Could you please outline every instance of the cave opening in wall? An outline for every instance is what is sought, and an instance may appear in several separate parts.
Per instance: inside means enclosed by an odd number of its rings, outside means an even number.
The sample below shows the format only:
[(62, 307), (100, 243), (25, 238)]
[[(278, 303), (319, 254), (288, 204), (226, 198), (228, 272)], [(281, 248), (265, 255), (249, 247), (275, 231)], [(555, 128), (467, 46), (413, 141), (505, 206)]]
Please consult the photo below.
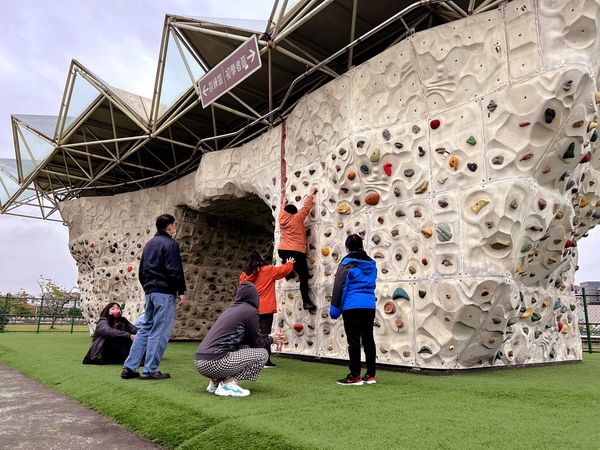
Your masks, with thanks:
[(274, 219), (271, 209), (257, 196), (251, 194), (241, 198), (222, 198), (214, 201), (207, 207), (197, 210), (186, 207), (180, 207), (177, 212), (178, 225), (176, 239), (179, 243), (187, 285), (186, 301), (182, 307), (178, 307), (172, 334), (172, 339), (202, 339), (220, 314), (233, 301), (245, 261), (251, 249), (256, 248), (268, 262), (272, 260), (274, 240)]

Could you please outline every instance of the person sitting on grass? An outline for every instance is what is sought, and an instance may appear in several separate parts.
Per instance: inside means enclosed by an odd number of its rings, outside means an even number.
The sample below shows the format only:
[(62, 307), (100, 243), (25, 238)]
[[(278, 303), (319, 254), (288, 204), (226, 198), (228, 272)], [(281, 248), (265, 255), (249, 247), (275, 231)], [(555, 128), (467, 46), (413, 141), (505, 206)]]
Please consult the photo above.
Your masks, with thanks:
[(265, 347), (274, 343), (279, 345), (284, 343), (285, 335), (280, 331), (267, 336), (259, 333), (259, 318), (258, 314), (259, 300), (259, 295), (255, 285), (247, 281), (241, 284), (237, 291), (234, 302), (221, 314), (199, 346), (195, 356), (195, 366), (200, 374), (210, 379), (207, 392), (220, 396), (244, 397), (250, 395), (250, 391), (242, 388), (238, 385), (238, 380), (247, 380), (256, 381), (268, 358), (268, 353)]
[[(249, 281), (254, 284), (259, 294), (259, 309), (258, 307), (260, 332), (266, 335), (271, 333), (274, 315), (277, 310), (277, 306), (275, 288), (275, 281), (283, 278), (293, 271), (294, 258), (288, 258), (285, 264), (276, 267), (267, 263), (258, 251), (252, 250), (248, 256), (244, 266), (244, 270), (240, 276), (240, 284), (245, 281)], [(276, 366), (271, 360), (271, 345), (269, 344), (265, 347), (269, 354), (269, 358), (263, 368), (275, 368)]]
[[(348, 253), (342, 260), (335, 275), (330, 308), (330, 315), (332, 319), (337, 319), (341, 313), (344, 323), (344, 329), (347, 336), (350, 374), (336, 382), (341, 385), (352, 385), (375, 384), (376, 360), (376, 348), (373, 335), (376, 301), (375, 293), (377, 273), (376, 263), (364, 251), (362, 238), (358, 235), (354, 234), (348, 236), (345, 242), (345, 246)], [(366, 363), (366, 374), (360, 378), (361, 360), (361, 338), (364, 348)]]
[(122, 310), (118, 303), (112, 302), (103, 307), (93, 335), (91, 346), (83, 360), (83, 364), (122, 364), (128, 356), (132, 343), (139, 329), (122, 316)]

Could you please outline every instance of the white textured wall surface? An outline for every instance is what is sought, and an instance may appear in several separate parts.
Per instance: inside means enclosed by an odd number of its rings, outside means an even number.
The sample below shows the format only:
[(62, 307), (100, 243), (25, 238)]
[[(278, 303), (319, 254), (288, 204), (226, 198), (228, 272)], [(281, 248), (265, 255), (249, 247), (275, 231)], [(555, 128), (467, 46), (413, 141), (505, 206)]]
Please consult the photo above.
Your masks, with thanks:
[[(303, 98), (287, 119), (285, 148), (286, 196), (299, 207), (313, 185), (320, 189), (307, 225), (312, 298), (320, 309), (315, 317), (303, 311), (298, 286), (293, 280), (278, 283), (279, 310), (273, 327), (284, 329), (289, 339), (285, 353), (346, 359), (348, 351), (342, 322), (329, 319), (328, 310), (334, 271), (344, 254), (343, 243), (349, 232), (364, 235), (367, 252), (376, 260), (379, 270), (375, 335), (379, 362), (433, 369), (454, 369), (577, 360), (582, 356), (572, 288), (580, 238), (600, 220), (600, 202), (598, 191), (600, 158), (595, 152), (598, 91), (600, 0), (529, 0), (509, 2), (504, 8), (420, 32)], [(205, 155), (197, 172), (165, 187), (106, 198), (81, 199), (63, 203), (61, 211), (71, 233), (71, 251), (78, 264), (85, 312), (91, 325), (107, 300), (125, 301), (125, 315), (135, 318), (143, 307), (143, 295), (136, 276), (142, 246), (154, 234), (154, 218), (165, 211), (176, 215), (181, 225), (178, 231), (190, 293), (188, 303), (178, 311), (173, 338), (201, 338), (224, 307), (231, 301), (247, 251), (255, 245), (269, 256), (278, 242), (277, 218), (281, 196), (281, 128), (276, 128), (244, 146)]]

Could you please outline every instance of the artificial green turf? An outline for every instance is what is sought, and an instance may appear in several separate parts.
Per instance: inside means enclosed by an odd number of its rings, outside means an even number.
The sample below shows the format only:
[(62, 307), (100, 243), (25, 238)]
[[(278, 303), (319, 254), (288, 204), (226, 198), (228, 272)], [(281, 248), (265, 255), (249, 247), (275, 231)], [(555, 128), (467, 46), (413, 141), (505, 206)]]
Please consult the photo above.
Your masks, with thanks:
[(595, 416), (600, 409), (600, 355), (585, 355), (583, 363), (513, 370), (502, 370), (447, 376), (427, 376), (387, 371), (379, 371), (377, 386), (338, 386), (333, 382), (347, 373), (344, 367), (275, 357), (278, 369), (263, 371), (258, 383), (242, 382), (242, 386), (252, 389), (252, 396), (245, 398), (221, 398), (205, 393), (207, 380), (198, 375), (193, 364), (195, 343), (170, 343), (160, 368), (170, 372), (174, 378), (163, 381), (121, 380), (118, 366), (85, 366), (80, 363), (89, 345), (89, 337), (78, 335), (48, 334), (16, 334), (0, 333), (0, 361), (87, 405), (144, 436), (170, 448), (194, 449), (325, 448), (440, 448), (444, 449), (485, 448), (551, 448), (569, 446), (581, 448), (600, 448), (600, 433)]

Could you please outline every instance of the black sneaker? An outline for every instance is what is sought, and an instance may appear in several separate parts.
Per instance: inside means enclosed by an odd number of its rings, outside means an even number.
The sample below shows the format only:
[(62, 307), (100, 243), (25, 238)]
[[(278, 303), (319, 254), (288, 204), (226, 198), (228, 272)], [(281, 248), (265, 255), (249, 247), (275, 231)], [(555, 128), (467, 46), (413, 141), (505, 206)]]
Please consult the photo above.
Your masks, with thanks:
[(266, 369), (276, 368), (277, 366), (273, 363), (271, 361), (267, 361), (267, 362), (264, 366), (263, 368)]
[(136, 378), (140, 377), (140, 374), (136, 371), (134, 371), (126, 367), (123, 367), (120, 377), (124, 379), (129, 379)]
[(140, 378), (142, 380), (155, 380), (168, 379), (172, 376), (168, 373), (162, 373), (158, 371), (151, 374), (142, 374)]
[(311, 315), (316, 315), (317, 311), (317, 306), (313, 303), (304, 303), (303, 305), (303, 309), (308, 311)]
[(355, 377), (354, 377), (350, 374), (345, 377), (345, 378), (341, 379), (336, 382), (339, 385), (354, 385), (359, 386), (364, 384), (364, 381), (359, 377), (361, 376)]

